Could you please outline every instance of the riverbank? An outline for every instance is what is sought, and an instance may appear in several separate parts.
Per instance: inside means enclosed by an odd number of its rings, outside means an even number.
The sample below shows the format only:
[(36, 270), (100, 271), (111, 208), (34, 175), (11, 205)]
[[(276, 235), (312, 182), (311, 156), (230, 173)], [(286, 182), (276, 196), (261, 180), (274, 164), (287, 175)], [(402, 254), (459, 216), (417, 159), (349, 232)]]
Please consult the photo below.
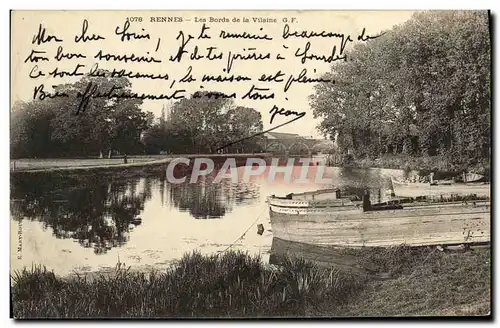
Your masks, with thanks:
[(190, 154), (168, 155), (159, 155), (131, 156), (126, 160), (129, 162), (125, 164), (123, 158), (100, 159), (96, 158), (74, 159), (15, 159), (10, 162), (11, 173), (70, 171), (120, 169), (147, 167), (162, 165), (170, 163), (173, 159), (181, 157), (186, 158), (223, 158), (228, 157), (237, 158), (259, 157), (263, 158), (273, 156), (269, 153), (258, 153), (254, 154), (251, 153), (247, 154)]
[(116, 274), (96, 276), (90, 279), (83, 277), (62, 278), (41, 269), (30, 269), (13, 274), (12, 301), (15, 318), (140, 317), (144, 318), (163, 317), (307, 317), (311, 316), (330, 317), (441, 315), (488, 315), (490, 311), (490, 248), (472, 250), (462, 253), (448, 253), (429, 248), (414, 249), (398, 247), (380, 250), (368, 249), (359, 251), (357, 255), (361, 264), (389, 274), (389, 278), (384, 280), (343, 270), (316, 267), (312, 263), (298, 259), (287, 259), (282, 266), (276, 267), (263, 264), (259, 258), (231, 251), (219, 256), (203, 256), (197, 253), (185, 255), (174, 268), (163, 272), (143, 273), (117, 268)]
[(464, 171), (472, 171), (489, 177), (490, 163), (478, 163), (467, 168), (454, 165), (445, 158), (440, 156), (415, 157), (400, 155), (386, 155), (375, 159), (367, 158), (359, 158), (346, 161), (338, 166), (346, 167), (365, 168), (401, 169), (407, 171), (413, 170), (431, 172), (455, 172), (460, 173)]

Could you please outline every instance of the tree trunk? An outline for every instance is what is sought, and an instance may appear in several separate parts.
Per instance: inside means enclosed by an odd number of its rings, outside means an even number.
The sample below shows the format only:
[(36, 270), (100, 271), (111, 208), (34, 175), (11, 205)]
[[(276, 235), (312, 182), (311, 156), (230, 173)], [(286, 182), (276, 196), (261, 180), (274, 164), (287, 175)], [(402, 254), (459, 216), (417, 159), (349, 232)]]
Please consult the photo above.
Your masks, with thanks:
[(99, 158), (102, 159), (103, 157), (103, 153), (101, 149), (100, 152)]
[(108, 153), (108, 159), (110, 159), (112, 154), (112, 150), (110, 149)]

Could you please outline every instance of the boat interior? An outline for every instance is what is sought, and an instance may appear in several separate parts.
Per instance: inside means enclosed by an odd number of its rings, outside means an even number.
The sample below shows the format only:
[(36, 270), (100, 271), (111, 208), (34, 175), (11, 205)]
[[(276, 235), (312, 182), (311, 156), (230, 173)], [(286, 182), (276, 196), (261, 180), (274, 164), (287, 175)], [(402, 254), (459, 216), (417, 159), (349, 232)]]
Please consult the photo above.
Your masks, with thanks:
[(474, 205), (478, 202), (483, 201), (489, 201), (489, 197), (479, 197), (475, 195), (468, 195), (464, 196), (458, 195), (434, 195), (414, 197), (392, 197), (384, 202), (372, 203), (368, 191), (365, 194), (361, 199), (356, 195), (342, 195), (340, 189), (334, 188), (294, 194), (294, 193), (288, 194), (284, 197), (271, 196), (271, 198), (279, 200), (272, 205), (284, 207), (297, 207), (297, 203), (303, 203), (301, 207), (326, 207), (349, 206), (355, 206), (362, 205), (365, 211), (372, 211), (396, 209), (401, 209), (405, 206), (413, 206), (426, 204), (461, 203)]
[(278, 199), (294, 200), (301, 201), (311, 201), (330, 200), (343, 198), (342, 197), (340, 189), (336, 188), (332, 188), (330, 189), (323, 189), (314, 191), (299, 193), (290, 193), (283, 197), (273, 195), (272, 197)]

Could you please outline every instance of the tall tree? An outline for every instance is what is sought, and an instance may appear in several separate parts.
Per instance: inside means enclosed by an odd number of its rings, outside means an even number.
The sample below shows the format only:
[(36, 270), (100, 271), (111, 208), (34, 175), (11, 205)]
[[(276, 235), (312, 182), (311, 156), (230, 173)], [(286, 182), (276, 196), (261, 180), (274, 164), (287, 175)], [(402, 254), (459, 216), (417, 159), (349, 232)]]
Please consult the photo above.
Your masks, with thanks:
[(103, 97), (91, 99), (85, 110), (77, 114), (77, 109), (82, 98), (77, 97), (78, 93), (83, 94), (91, 82), (102, 92), (106, 92), (113, 87), (119, 87), (125, 91), (130, 90), (131, 85), (127, 78), (116, 78), (94, 77), (85, 76), (80, 80), (72, 84), (59, 85), (55, 87), (56, 91), (67, 93), (68, 97), (47, 98), (43, 100), (34, 100), (28, 103), (21, 103), (14, 106), (12, 117), (12, 138), (13, 156), (33, 157), (74, 156), (87, 156), (107, 153), (111, 155), (112, 150), (117, 150), (123, 153), (138, 152), (140, 145), (140, 139), (142, 132), (146, 130), (152, 122), (152, 114), (141, 111), (142, 100), (123, 98), (107, 98)]
[[(228, 132), (226, 140), (224, 140), (224, 143), (230, 143), (233, 141), (249, 137), (257, 133), (262, 132), (263, 128), (263, 125), (261, 113), (252, 108), (239, 106), (230, 109), (226, 115), (227, 128)], [(239, 142), (229, 147), (227, 151), (234, 152), (255, 152), (259, 151), (261, 147), (259, 143), (262, 140), (257, 136)]]
[(352, 149), (357, 156), (375, 156), (387, 152), (396, 152), (414, 155), (443, 155), (458, 166), (466, 166), (489, 159), (490, 107), (490, 41), (488, 13), (484, 11), (433, 11), (416, 13), (409, 21), (386, 32), (383, 36), (355, 47), (349, 53), (349, 61), (335, 63), (327, 76), (336, 82), (317, 84), (315, 92), (310, 98), (315, 116), (322, 119), (320, 129), (332, 138), (336, 137), (340, 147)]
[[(262, 131), (263, 125), (260, 113), (254, 109), (246, 107), (235, 106), (232, 99), (224, 98), (221, 93), (213, 92), (200, 92), (194, 94), (189, 98), (183, 99), (175, 103), (171, 112), (165, 123), (160, 122), (147, 131), (143, 141), (148, 152), (155, 153), (163, 150), (175, 153), (213, 153), (219, 148), (233, 141), (247, 137)], [(225, 152), (260, 152), (259, 138), (252, 138), (225, 148)]]

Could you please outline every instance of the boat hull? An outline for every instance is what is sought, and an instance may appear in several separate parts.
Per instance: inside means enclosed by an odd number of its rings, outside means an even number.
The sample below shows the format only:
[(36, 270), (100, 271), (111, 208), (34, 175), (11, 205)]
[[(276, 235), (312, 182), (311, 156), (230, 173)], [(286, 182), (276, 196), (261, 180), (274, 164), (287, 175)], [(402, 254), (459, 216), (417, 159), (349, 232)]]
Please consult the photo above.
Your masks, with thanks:
[(334, 266), (346, 270), (351, 270), (360, 273), (367, 273), (367, 269), (373, 271), (375, 268), (366, 267), (359, 264), (359, 258), (352, 254), (345, 253), (345, 248), (341, 248), (330, 246), (321, 246), (289, 241), (273, 237), (271, 246), (269, 262), (270, 264), (281, 265), (286, 258), (295, 257), (303, 259), (308, 261), (313, 262), (317, 265), (324, 267), (330, 267)]
[(392, 178), (392, 183), (395, 195), (399, 197), (410, 197), (433, 196), (445, 196), (458, 195), (465, 196), (474, 194), (478, 197), (490, 197), (490, 183), (461, 183), (441, 184), (431, 185), (430, 183), (406, 182), (398, 181)]
[(291, 208), (281, 208), (274, 206), (270, 206), (270, 218), (274, 237), (285, 240), (316, 245), (328, 245), (342, 247), (386, 247), (402, 245), (416, 246), (490, 242), (490, 202), (484, 201), (473, 204), (459, 203), (438, 203), (405, 205), (403, 209), (375, 211), (364, 211), (355, 205), (341, 208)]

